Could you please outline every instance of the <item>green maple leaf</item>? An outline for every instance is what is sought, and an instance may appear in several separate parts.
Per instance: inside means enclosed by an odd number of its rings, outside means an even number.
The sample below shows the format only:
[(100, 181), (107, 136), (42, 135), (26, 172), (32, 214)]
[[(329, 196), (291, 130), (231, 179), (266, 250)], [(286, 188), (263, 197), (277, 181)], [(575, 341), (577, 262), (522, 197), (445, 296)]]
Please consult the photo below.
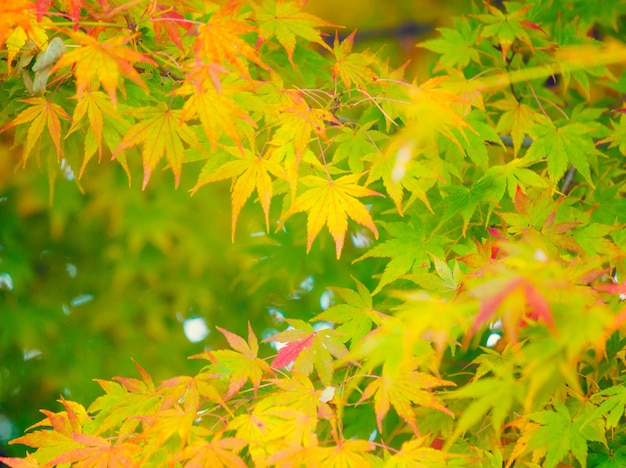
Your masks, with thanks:
[(478, 41), (478, 37), (480, 29), (465, 18), (459, 19), (455, 17), (454, 24), (454, 28), (437, 28), (442, 37), (424, 42), (418, 46), (440, 54), (439, 60), (439, 64), (445, 67), (452, 67), (463, 68), (468, 65), (471, 61), (478, 63), (480, 62), (478, 51), (475, 47)]
[(361, 283), (355, 279), (358, 292), (351, 289), (343, 288), (332, 288), (346, 303), (332, 306), (325, 311), (317, 315), (313, 320), (316, 321), (326, 321), (340, 324), (336, 329), (338, 333), (348, 335), (352, 343), (355, 343), (372, 330), (372, 324), (380, 325), (382, 319), (385, 315), (373, 309), (372, 296), (369, 290)]
[(486, 120), (487, 116), (483, 111), (474, 110), (466, 117), (466, 121), (471, 127), (470, 129), (466, 128), (461, 129), (463, 132), (463, 137), (458, 140), (468, 156), (474, 163), (482, 169), (486, 170), (489, 164), (489, 159), (486, 142), (495, 143), (503, 146), (500, 137), (494, 128)]
[(413, 269), (430, 265), (430, 254), (441, 258), (445, 257), (443, 246), (451, 241), (442, 235), (427, 236), (423, 222), (410, 220), (410, 222), (392, 223), (380, 223), (388, 231), (392, 238), (379, 245), (377, 245), (355, 261), (360, 261), (366, 258), (376, 257), (391, 258), (385, 269), (373, 294), (377, 293), (385, 286), (404, 275)]
[(589, 416), (592, 409), (588, 406), (584, 406), (577, 412), (573, 414), (562, 402), (554, 403), (554, 409), (535, 413), (530, 416), (531, 420), (542, 425), (532, 436), (529, 446), (534, 449), (546, 447), (546, 455), (543, 467), (553, 468), (571, 452), (582, 466), (586, 466), (588, 448), (587, 441), (596, 441), (606, 443), (604, 432), (604, 424), (601, 419), (590, 420)]
[(618, 123), (614, 119), (612, 122), (613, 130), (609, 136), (598, 142), (598, 144), (609, 143), (609, 148), (617, 147), (622, 155), (626, 155), (626, 115), (622, 114)]
[(623, 468), (626, 464), (626, 445), (622, 445), (612, 450), (608, 450), (604, 449), (601, 453), (589, 453), (589, 466), (596, 468)]
[(511, 200), (515, 199), (517, 188), (521, 187), (522, 191), (526, 191), (528, 187), (534, 187), (545, 188), (547, 185), (546, 180), (532, 170), (526, 167), (533, 163), (526, 158), (516, 158), (503, 165), (495, 165), (489, 168), (486, 173), (486, 177), (491, 177), (500, 195), (496, 197), (501, 200), (506, 190)]
[(592, 400), (595, 404), (601, 402), (594, 414), (595, 416), (602, 415), (606, 415), (606, 423), (607, 429), (617, 427), (626, 413), (626, 386), (622, 385), (607, 388), (601, 392), (596, 394), (592, 398)]
[[(470, 403), (463, 411), (452, 435), (447, 441), (447, 446), (451, 446), (461, 435), (482, 421), (486, 426), (488, 417), (488, 422), (496, 434), (496, 440), (500, 436), (505, 420), (512, 412), (513, 408), (518, 407), (524, 398), (525, 388), (514, 376), (518, 370), (509, 358), (508, 362), (504, 361), (498, 363), (492, 368), (494, 375), (486, 378), (475, 380), (448, 395), (448, 398), (457, 399), (469, 399)], [(483, 361), (475, 361), (483, 367), (482, 373), (485, 365)]]
[[(532, 7), (532, 5), (523, 6), (512, 2), (508, 2), (504, 4), (508, 10), (506, 14), (495, 6), (485, 4), (489, 12), (488, 14), (475, 15), (479, 20), (485, 24), (480, 34), (481, 38), (495, 37), (500, 45), (503, 61), (507, 58), (508, 52), (516, 39), (532, 49), (531, 38), (528, 31), (541, 31), (541, 28), (528, 20), (525, 15)], [(517, 5), (518, 9), (512, 10)]]
[(584, 177), (592, 187), (589, 158), (594, 155), (600, 154), (596, 148), (592, 136), (588, 134), (593, 131), (591, 127), (581, 123), (572, 123), (559, 127), (547, 119), (542, 119), (542, 123), (532, 127), (529, 132), (533, 136), (534, 140), (532, 145), (526, 154), (526, 158), (531, 161), (537, 161), (546, 158), (550, 177), (553, 181), (559, 180), (565, 173), (569, 164), (573, 165)]
[(275, 37), (287, 52), (289, 60), (293, 65), (293, 55), (296, 44), (296, 37), (300, 37), (310, 42), (314, 42), (333, 52), (323, 40), (319, 28), (321, 27), (336, 26), (313, 15), (302, 11), (302, 3), (282, 0), (265, 0), (261, 6), (254, 5), (258, 23), (260, 37), (266, 40)]
[(469, 187), (462, 185), (454, 185), (443, 187), (448, 194), (441, 204), (445, 207), (445, 211), (444, 218), (448, 219), (457, 214), (461, 215), (464, 221), (462, 233), (464, 237), (470, 221), (474, 213), (478, 208), (480, 204), (487, 202), (489, 206), (489, 212), (487, 216), (487, 222), (494, 207), (499, 202), (497, 186), (491, 177), (484, 177), (477, 180)]
[(381, 157), (380, 148), (387, 136), (377, 130), (371, 128), (375, 122), (371, 122), (358, 126), (350, 126), (346, 125), (341, 128), (341, 132), (333, 139), (337, 146), (333, 155), (333, 163), (338, 163), (347, 159), (351, 172), (360, 173), (364, 171), (364, 159), (370, 159), (374, 161)]

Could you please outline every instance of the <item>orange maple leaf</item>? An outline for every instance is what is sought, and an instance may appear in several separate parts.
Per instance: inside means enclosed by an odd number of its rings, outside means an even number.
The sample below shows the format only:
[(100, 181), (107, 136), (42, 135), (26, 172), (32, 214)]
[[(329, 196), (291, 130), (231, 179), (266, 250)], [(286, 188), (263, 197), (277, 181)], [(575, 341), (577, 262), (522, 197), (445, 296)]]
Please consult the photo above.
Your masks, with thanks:
[(0, 48), (2, 48), (13, 31), (17, 28), (22, 28), (28, 35), (33, 34), (34, 18), (33, 14), (36, 9), (36, 4), (31, 0), (14, 0), (0, 2)]
[[(189, 444), (178, 454), (171, 460), (172, 462), (187, 460), (184, 466), (199, 467), (205, 466), (215, 468), (247, 468), (246, 463), (236, 453), (240, 451), (248, 444), (245, 441), (231, 437), (222, 437), (221, 434), (216, 435), (207, 431), (206, 438), (202, 438)], [(200, 432), (204, 432), (204, 428), (200, 428)]]
[(267, 69), (266, 65), (259, 59), (256, 52), (240, 35), (257, 31), (255, 27), (237, 18), (240, 6), (237, 1), (230, 1), (228, 5), (221, 8), (213, 14), (207, 23), (198, 26), (198, 35), (194, 44), (194, 51), (196, 55), (196, 60), (202, 62), (210, 64), (221, 64), (226, 62), (235, 67), (245, 78), (252, 80), (245, 59), (253, 62), (262, 68)]
[(140, 446), (128, 440), (124, 440), (118, 439), (115, 444), (111, 444), (108, 440), (97, 436), (85, 434), (74, 434), (72, 438), (82, 446), (66, 451), (50, 462), (50, 466), (55, 466), (68, 463), (76, 463), (81, 466), (103, 467), (139, 467), (140, 465), (136, 458), (142, 451)]
[(143, 190), (146, 187), (152, 172), (165, 153), (169, 166), (174, 174), (176, 186), (178, 186), (182, 169), (184, 150), (183, 142), (192, 147), (202, 149), (192, 129), (182, 121), (182, 111), (169, 109), (166, 104), (160, 103), (155, 107), (146, 107), (133, 110), (133, 114), (142, 120), (130, 128), (113, 154), (114, 160), (121, 151), (143, 142), (142, 157), (144, 169)]
[(49, 134), (57, 151), (57, 158), (60, 159), (61, 151), (61, 128), (60, 117), (70, 120), (70, 116), (66, 112), (60, 105), (55, 104), (43, 97), (36, 97), (22, 100), (20, 101), (32, 105), (17, 115), (15, 119), (6, 126), (0, 130), (1, 133), (10, 128), (20, 124), (29, 123), (24, 149), (23, 164), (25, 165), (30, 154), (36, 143), (40, 138), (44, 128), (47, 126)]
[(313, 242), (323, 226), (327, 226), (335, 242), (337, 259), (340, 257), (348, 224), (348, 217), (369, 229), (378, 237), (378, 231), (368, 210), (356, 197), (383, 196), (377, 192), (368, 189), (357, 184), (361, 174), (349, 174), (336, 180), (314, 176), (307, 176), (300, 179), (300, 183), (311, 188), (296, 198), (281, 220), (283, 222), (292, 215), (296, 213), (306, 211), (308, 216), (307, 225), (307, 254), (310, 250)]
[(92, 86), (97, 89), (101, 84), (109, 95), (114, 104), (116, 103), (116, 92), (118, 84), (123, 91), (123, 85), (120, 81), (120, 73), (133, 81), (143, 88), (146, 93), (150, 93), (131, 62), (140, 62), (157, 65), (152, 59), (131, 49), (125, 45), (134, 39), (135, 35), (128, 36), (122, 35), (111, 38), (101, 42), (96, 38), (81, 32), (68, 32), (69, 36), (82, 47), (64, 54), (52, 69), (51, 73), (65, 66), (75, 66), (74, 71), (77, 89), (77, 95), (79, 100), (84, 90)]
[(11, 468), (39, 468), (40, 466), (36, 459), (29, 453), (27, 453), (25, 458), (7, 457), (0, 457), (0, 462)]
[(176, 6), (168, 7), (161, 6), (156, 4), (151, 14), (150, 21), (151, 19), (157, 42), (159, 41), (163, 32), (164, 31), (176, 46), (184, 53), (186, 52), (182, 42), (179, 28), (189, 31), (192, 27), (192, 23), (186, 20), (184, 16), (177, 11)]

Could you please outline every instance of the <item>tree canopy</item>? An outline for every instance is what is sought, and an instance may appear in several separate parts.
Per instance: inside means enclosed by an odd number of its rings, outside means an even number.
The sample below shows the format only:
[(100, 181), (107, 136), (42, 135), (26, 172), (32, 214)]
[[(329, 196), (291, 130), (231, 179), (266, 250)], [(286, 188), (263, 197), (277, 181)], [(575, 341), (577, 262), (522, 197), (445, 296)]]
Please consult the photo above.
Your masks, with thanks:
[(388, 6), (410, 21), (394, 24), (376, 16), (383, 1), (349, 5), (374, 20), (370, 29), (354, 31), (323, 17), (323, 7), (298, 0), (210, 1), (134, 0), (17, 0), (0, 4), (0, 204), (0, 414), (0, 442), (8, 443), (1, 461), (10, 466), (271, 466), (404, 467), (621, 466), (625, 464), (626, 218), (623, 159), (626, 152), (624, 2), (541, 0), (534, 2), (436, 2), (423, 12), (407, 1)]

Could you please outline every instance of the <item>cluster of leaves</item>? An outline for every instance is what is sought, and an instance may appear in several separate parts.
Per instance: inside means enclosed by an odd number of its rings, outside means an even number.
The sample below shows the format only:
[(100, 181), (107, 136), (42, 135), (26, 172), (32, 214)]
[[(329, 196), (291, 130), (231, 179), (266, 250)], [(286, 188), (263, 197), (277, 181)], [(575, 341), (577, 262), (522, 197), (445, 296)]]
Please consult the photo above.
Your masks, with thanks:
[(333, 288), (337, 301), (309, 321), (285, 319), (285, 330), (267, 339), (280, 350), (270, 363), (259, 356), (259, 342), (250, 326), (246, 339), (220, 328), (230, 348), (191, 356), (209, 362), (198, 375), (173, 377), (159, 385), (137, 364), (142, 380), (120, 377), (99, 383), (105, 392), (88, 407), (63, 399), (61, 412), (44, 411), (46, 418), (13, 442), (37, 449), (24, 459), (1, 459), (11, 466), (151, 466), (482, 466), (622, 466), (625, 462), (625, 310), (626, 245), (622, 163), (626, 148), (624, 110), (620, 97), (626, 90), (621, 65), (626, 58), (620, 1), (596, 11), (585, 2), (539, 1), (530, 6), (508, 1), (500, 8), (486, 4), (420, 46), (440, 54), (431, 79), (407, 80), (404, 67), (394, 69), (375, 53), (354, 49), (354, 33), (342, 39), (323, 36), (322, 29), (335, 26), (305, 12), (297, 0), (232, 1), (223, 6), (202, 1), (21, 0), (0, 6), (0, 41), (7, 63), (3, 132), (12, 132), (26, 165), (36, 154), (52, 181), (68, 165), (78, 173), (98, 170), (93, 157), (117, 159), (131, 179), (137, 161), (142, 161), (144, 189), (157, 169), (168, 167), (178, 185), (184, 166), (204, 161), (192, 193), (217, 180), (231, 180), (232, 237), (245, 204), (259, 202), (267, 230), (288, 231), (305, 212), (307, 252), (329, 232), (339, 260), (350, 228), (353, 243), (369, 245), (357, 262), (371, 262), (379, 283), (371, 291), (357, 279), (354, 288)]

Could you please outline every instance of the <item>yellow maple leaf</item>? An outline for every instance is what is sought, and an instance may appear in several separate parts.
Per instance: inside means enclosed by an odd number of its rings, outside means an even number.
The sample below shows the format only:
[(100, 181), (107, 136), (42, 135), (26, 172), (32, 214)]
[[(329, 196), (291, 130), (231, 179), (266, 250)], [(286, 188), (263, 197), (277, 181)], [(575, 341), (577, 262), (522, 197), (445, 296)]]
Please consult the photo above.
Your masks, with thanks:
[(447, 460), (451, 458), (461, 458), (461, 455), (452, 454), (428, 446), (427, 442), (425, 437), (417, 437), (409, 440), (403, 443), (401, 449), (392, 455), (388, 460), (384, 467), (393, 468), (403, 468), (408, 466), (416, 468), (430, 468), (434, 467), (447, 466)]
[(367, 209), (356, 197), (383, 195), (357, 184), (361, 174), (349, 174), (336, 180), (314, 176), (307, 176), (300, 179), (300, 184), (311, 188), (297, 197), (281, 219), (283, 222), (293, 214), (306, 211), (308, 216), (307, 225), (307, 254), (310, 250), (313, 242), (325, 224), (335, 241), (337, 258), (340, 257), (348, 224), (348, 217), (372, 231), (377, 238), (378, 232), (372, 218)]
[(273, 191), (273, 186), (271, 174), (279, 178), (283, 171), (280, 165), (269, 158), (269, 154), (256, 156), (246, 149), (242, 158), (227, 162), (216, 170), (212, 170), (213, 163), (209, 161), (205, 167), (211, 169), (202, 171), (198, 181), (192, 190), (192, 194), (207, 183), (230, 178), (234, 180), (231, 190), (232, 208), (232, 239), (234, 239), (238, 217), (241, 210), (254, 191), (256, 189), (265, 217), (266, 229), (269, 230), (269, 213)]
[[(88, 119), (88, 129), (92, 134), (97, 146), (98, 154), (98, 160), (100, 161), (102, 157), (102, 137), (104, 125), (103, 117), (103, 113), (112, 118), (118, 119), (115, 109), (104, 93), (87, 89), (87, 92), (83, 93), (76, 106), (72, 118), (72, 124), (65, 138), (78, 129), (82, 120), (86, 115)], [(87, 164), (95, 151), (95, 148), (88, 148), (88, 140), (86, 137), (85, 142), (85, 157), (80, 172), (81, 177)]]
[(412, 405), (422, 406), (440, 411), (453, 417), (453, 413), (442, 404), (432, 390), (437, 387), (455, 385), (453, 382), (447, 381), (425, 373), (409, 369), (390, 371), (391, 366), (385, 364), (381, 376), (377, 378), (367, 386), (357, 404), (361, 403), (374, 395), (374, 407), (378, 428), (382, 433), (382, 421), (392, 405), (398, 415), (413, 429), (415, 433), (419, 433)]
[(57, 158), (60, 158), (61, 152), (61, 128), (60, 117), (70, 120), (70, 116), (67, 113), (60, 105), (54, 104), (43, 97), (36, 97), (22, 100), (20, 101), (31, 105), (19, 113), (15, 119), (6, 126), (0, 130), (0, 133), (8, 129), (17, 125), (29, 123), (24, 149), (23, 164), (25, 165), (30, 154), (34, 147), (36, 142), (40, 139), (43, 129), (47, 126), (49, 134), (57, 151)]
[(138, 123), (131, 127), (124, 136), (120, 144), (113, 154), (113, 160), (122, 151), (143, 142), (142, 157), (144, 169), (143, 189), (145, 189), (152, 172), (165, 153), (169, 166), (174, 174), (177, 187), (181, 174), (184, 152), (183, 142), (192, 147), (202, 149), (192, 129), (184, 123), (181, 123), (182, 111), (169, 109), (164, 102), (155, 107), (146, 107), (133, 110), (133, 114), (141, 119)]
[(370, 67), (374, 62), (374, 57), (366, 53), (353, 53), (352, 49), (356, 32), (355, 30), (347, 38), (340, 42), (336, 34), (333, 48), (336, 61), (333, 67), (333, 78), (340, 77), (346, 87), (349, 88), (353, 83), (358, 86), (364, 86), (375, 78), (375, 73)]
[(120, 82), (120, 71), (123, 77), (129, 78), (140, 86), (148, 93), (149, 91), (131, 62), (141, 62), (156, 65), (153, 60), (125, 46), (129, 42), (133, 40), (135, 36), (119, 35), (103, 41), (81, 32), (66, 32), (80, 47), (64, 54), (52, 69), (51, 73), (65, 66), (74, 66), (73, 72), (76, 80), (77, 94), (79, 99), (85, 89), (92, 87), (96, 89), (101, 85), (106, 90), (114, 104), (116, 103), (116, 92), (118, 83), (123, 91), (123, 86)]
[[(417, 86), (412, 86), (407, 89), (410, 100), (410, 104), (407, 109), (407, 128), (405, 133), (416, 136), (422, 144), (433, 141), (436, 134), (441, 134), (459, 146), (458, 142), (451, 129), (471, 128), (464, 119), (458, 108), (468, 102), (458, 94), (444, 87), (447, 77), (443, 76), (429, 79)], [(465, 108), (463, 112), (468, 112), (469, 108)]]
[(189, 96), (183, 107), (181, 117), (184, 122), (197, 116), (212, 146), (212, 151), (216, 151), (219, 135), (225, 134), (238, 145), (239, 149), (242, 150), (242, 136), (250, 138), (256, 124), (246, 111), (233, 99), (233, 95), (239, 94), (243, 91), (239, 86), (231, 84), (222, 84), (219, 91), (206, 83), (200, 86), (186, 83), (175, 92), (180, 95)]

